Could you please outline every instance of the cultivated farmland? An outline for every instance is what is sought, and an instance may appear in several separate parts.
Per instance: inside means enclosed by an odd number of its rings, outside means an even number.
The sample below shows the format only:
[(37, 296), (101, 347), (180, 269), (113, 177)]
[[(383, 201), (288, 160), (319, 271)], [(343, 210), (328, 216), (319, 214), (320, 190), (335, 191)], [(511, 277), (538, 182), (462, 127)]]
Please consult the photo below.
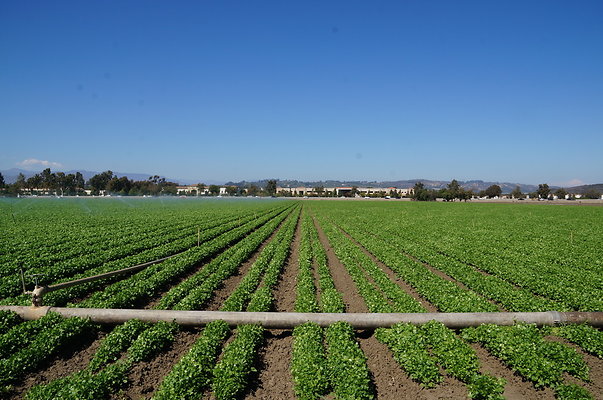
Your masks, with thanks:
[[(369, 313), (603, 311), (603, 207), (558, 206), (538, 204), (459, 204), (370, 201), (324, 201), (169, 199), (0, 199), (0, 304), (5, 305), (30, 305), (32, 296), (24, 295), (19, 271), (23, 267), (28, 291), (35, 280), (42, 286), (93, 276), (173, 256), (139, 270), (46, 293), (43, 297), (44, 306), (79, 308), (328, 313)], [(86, 319), (64, 318), (52, 312), (37, 320), (25, 321), (10, 311), (0, 311), (0, 398), (55, 399), (276, 399), (467, 398), (554, 399), (603, 398), (603, 332), (587, 325), (544, 327), (521, 323), (511, 326), (484, 325), (454, 330), (434, 321), (419, 326), (404, 324), (372, 330), (355, 330), (345, 321), (323, 327), (309, 322), (290, 329), (269, 329), (253, 324), (230, 326), (219, 320), (202, 327), (184, 327), (172, 322), (146, 323), (135, 319), (115, 325), (98, 324)]]

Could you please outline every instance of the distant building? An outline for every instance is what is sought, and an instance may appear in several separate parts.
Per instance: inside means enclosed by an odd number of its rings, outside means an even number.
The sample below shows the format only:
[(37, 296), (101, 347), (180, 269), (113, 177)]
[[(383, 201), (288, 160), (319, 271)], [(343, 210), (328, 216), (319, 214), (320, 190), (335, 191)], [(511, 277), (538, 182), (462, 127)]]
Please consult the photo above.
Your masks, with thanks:
[[(299, 196), (316, 196), (321, 195), (323, 196), (332, 194), (338, 197), (342, 196), (351, 197), (354, 187), (324, 187), (320, 193), (314, 187), (277, 187), (276, 193), (282, 196), (290, 196), (294, 197)], [(357, 187), (355, 193), (356, 196), (373, 196), (381, 194), (386, 195), (398, 195), (402, 197), (412, 196), (413, 188), (401, 188), (401, 189), (393, 187), (381, 188)]]
[(176, 187), (177, 191), (177, 195), (208, 195), (210, 190), (206, 187), (202, 190), (200, 192), (197, 185), (188, 185), (186, 186), (178, 186)]

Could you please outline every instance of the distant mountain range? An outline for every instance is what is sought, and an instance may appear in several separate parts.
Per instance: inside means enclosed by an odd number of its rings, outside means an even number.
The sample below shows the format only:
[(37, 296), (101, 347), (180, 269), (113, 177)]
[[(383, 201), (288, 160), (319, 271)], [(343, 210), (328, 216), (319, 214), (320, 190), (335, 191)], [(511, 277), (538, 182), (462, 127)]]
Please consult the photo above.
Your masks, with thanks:
[[(341, 181), (337, 180), (315, 181), (282, 180), (277, 179), (278, 186), (285, 187), (316, 187), (320, 186), (325, 187), (357, 186), (358, 187), (385, 187), (408, 188), (413, 187), (417, 182), (421, 182), (429, 189), (438, 189), (445, 188), (451, 181), (443, 181), (424, 179), (398, 180), (396, 181)], [(504, 193), (509, 193), (518, 185), (523, 192), (528, 193), (537, 190), (538, 185), (502, 182), (490, 182), (479, 180), (471, 180), (469, 181), (458, 181), (461, 186), (466, 189), (470, 189), (476, 192), (484, 190), (490, 186), (495, 184), (499, 185)], [(225, 184), (243, 187), (252, 184), (262, 187), (265, 186), (268, 180), (259, 180), (261, 181), (251, 182), (244, 181), (238, 182), (228, 182)]]
[[(286, 180), (276, 179), (279, 187), (337, 187), (346, 186), (369, 187), (387, 187), (406, 188), (413, 187), (417, 182), (421, 182), (429, 189), (439, 189), (444, 188), (451, 182), (438, 180), (418, 179), (387, 181), (354, 181), (336, 180), (314, 181)], [(463, 188), (478, 192), (485, 189), (494, 184), (499, 185), (504, 193), (510, 193), (517, 185), (523, 193), (535, 192), (539, 185), (504, 182), (495, 182), (479, 180), (469, 180), (467, 181), (458, 181)], [(16, 168), (0, 171), (4, 177), (6, 183), (10, 184), (16, 181), (19, 173), (23, 173), (26, 179), (42, 171), (32, 171)], [(603, 184), (594, 184), (592, 185), (584, 185), (566, 188), (570, 193), (583, 193), (589, 190), (603, 192)], [(114, 175), (119, 177), (126, 176), (132, 180), (147, 180), (153, 174), (118, 172), (114, 171)], [(253, 181), (228, 182), (224, 184), (241, 187), (245, 187), (252, 184), (262, 188), (266, 186), (268, 179)], [(67, 174), (80, 172), (87, 181), (99, 171), (71, 170), (64, 173)], [(180, 184), (197, 184), (199, 180), (169, 178), (165, 177), (167, 181), (176, 182)], [(206, 184), (222, 184), (222, 182), (210, 180), (200, 180)], [(550, 186), (551, 189), (555, 189), (559, 186)]]

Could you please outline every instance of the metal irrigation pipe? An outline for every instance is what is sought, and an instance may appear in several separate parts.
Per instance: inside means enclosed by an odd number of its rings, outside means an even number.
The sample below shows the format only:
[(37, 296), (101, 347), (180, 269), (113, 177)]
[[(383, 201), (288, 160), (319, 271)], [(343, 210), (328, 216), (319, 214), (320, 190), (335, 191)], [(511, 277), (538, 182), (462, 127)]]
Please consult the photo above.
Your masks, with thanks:
[(155, 260), (118, 270), (83, 278), (48, 286), (36, 286), (33, 291), (27, 293), (32, 294), (32, 306), (39, 307), (43, 305), (43, 298), (44, 294), (61, 289), (70, 287), (106, 278), (137, 271), (179, 255), (184, 252), (180, 252), (175, 254)]
[(0, 310), (12, 310), (27, 320), (40, 318), (50, 312), (56, 312), (65, 317), (74, 317), (89, 318), (95, 322), (109, 324), (119, 324), (132, 319), (138, 319), (147, 322), (167, 321), (189, 326), (201, 326), (216, 320), (223, 320), (232, 326), (243, 324), (258, 324), (270, 329), (289, 329), (307, 322), (313, 322), (324, 327), (339, 321), (347, 322), (356, 329), (373, 329), (392, 326), (399, 323), (424, 324), (434, 319), (451, 328), (461, 328), (485, 324), (512, 325), (518, 322), (532, 323), (540, 326), (549, 325), (587, 323), (595, 327), (603, 327), (603, 312), (501, 312), (479, 313), (301, 313), (279, 312), (238, 312), (204, 311), (153, 310), (131, 309), (106, 309), (14, 306), (0, 306)]

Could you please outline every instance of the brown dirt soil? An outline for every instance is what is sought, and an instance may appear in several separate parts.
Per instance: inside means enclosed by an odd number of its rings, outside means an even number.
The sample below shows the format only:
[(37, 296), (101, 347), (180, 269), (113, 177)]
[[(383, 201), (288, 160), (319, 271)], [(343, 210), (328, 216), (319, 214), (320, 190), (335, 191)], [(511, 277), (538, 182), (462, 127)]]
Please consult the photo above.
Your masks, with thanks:
[(128, 399), (145, 399), (150, 398), (166, 376), (177, 362), (184, 356), (195, 342), (201, 333), (201, 329), (196, 328), (182, 330), (177, 333), (171, 347), (165, 350), (152, 360), (134, 365), (128, 374), (129, 385), (113, 395), (111, 399), (121, 400)]
[[(376, 394), (378, 399), (409, 398), (416, 398), (421, 390), (420, 386), (411, 380), (400, 368), (396, 363), (391, 354), (386, 346), (378, 341), (370, 331), (360, 332), (356, 338), (363, 352), (367, 358), (367, 364), (371, 372)], [(367, 335), (371, 336), (363, 337)]]
[(555, 398), (553, 390), (548, 388), (543, 390), (536, 389), (532, 383), (528, 381), (524, 381), (521, 377), (508, 368), (497, 358), (492, 355), (482, 346), (474, 343), (470, 345), (475, 351), (480, 361), (481, 369), (482, 373), (504, 378), (507, 382), (503, 396), (507, 399), (547, 400)]
[(563, 338), (555, 336), (545, 336), (545, 340), (553, 341), (563, 343), (577, 351), (582, 357), (585, 362), (588, 366), (590, 371), (589, 375), (591, 382), (585, 382), (569, 375), (570, 374), (565, 374), (565, 379), (567, 383), (574, 383), (585, 388), (597, 399), (603, 400), (603, 360), (586, 352), (576, 345)]
[(408, 283), (401, 279), (386, 265), (359, 243), (350, 235), (344, 230), (340, 228), (343, 233), (367, 255), (370, 257), (372, 261), (376, 263), (380, 268), (383, 271), (388, 275), (389, 279), (396, 283), (399, 286), (408, 294), (416, 300), (429, 312), (436, 312), (438, 311), (436, 307), (423, 297), (411, 286)]
[[(356, 333), (356, 339), (367, 358), (367, 364), (372, 375), (372, 379), (378, 399), (401, 399), (405, 398), (430, 399), (437, 399), (454, 398), (463, 399), (467, 398), (467, 390), (464, 384), (454, 379), (448, 377), (437, 387), (433, 389), (425, 389), (411, 380), (395, 361), (387, 347), (376, 339), (371, 331), (361, 331)], [(368, 310), (364, 301), (358, 293), (354, 282), (343, 265), (337, 258), (325, 234), (315, 219), (320, 241), (326, 249), (329, 264), (337, 290), (341, 292), (348, 312), (367, 312)]]
[[(443, 279), (451, 282), (458, 286), (462, 289), (468, 291), (473, 291), (470, 289), (463, 283), (457, 280), (429, 264), (420, 260), (414, 256), (405, 252), (400, 251), (401, 254), (416, 262), (420, 263), (431, 272)], [(474, 292), (475, 293), (497, 307), (501, 311), (506, 311), (501, 305), (494, 301), (486, 297)], [(359, 246), (369, 254), (373, 255), (366, 250), (363, 246), (358, 243), (352, 238)]]
[(291, 399), (295, 398), (293, 390), (293, 382), (290, 370), (291, 358), (293, 339), (291, 330), (272, 330), (265, 333), (266, 341), (260, 354), (258, 369), (259, 372), (250, 389), (246, 399), (264, 399), (268, 400)]
[(293, 312), (294, 310), (296, 295), (296, 291), (299, 257), (299, 250), (301, 239), (301, 218), (299, 218), (297, 224), (289, 255), (283, 271), (282, 271), (279, 282), (275, 291), (274, 299), (275, 298), (274, 310), (280, 312)]
[(364, 313), (369, 311), (364, 301), (357, 291), (356, 286), (345, 267), (337, 257), (324, 232), (315, 218), (314, 220), (315, 225), (318, 232), (319, 240), (325, 249), (333, 280), (336, 288), (342, 295), (344, 304), (346, 305), (346, 312), (355, 313)]
[[(246, 398), (255, 399), (272, 399), (295, 398), (293, 391), (293, 384), (290, 372), (290, 368), (293, 338), (291, 330), (274, 330), (265, 332), (265, 342), (259, 357), (258, 373)], [(298, 271), (299, 253), (299, 247), (301, 239), (301, 219), (299, 219), (297, 225), (289, 256), (274, 294), (275, 300), (275, 310), (279, 312), (290, 312), (294, 310), (296, 294), (296, 279)]]
[(108, 332), (106, 331), (97, 331), (87, 336), (81, 337), (73, 341), (69, 349), (64, 350), (57, 356), (43, 365), (40, 369), (26, 375), (19, 383), (14, 385), (13, 390), (5, 397), (0, 396), (0, 398), (13, 399), (22, 399), (28, 391), (34, 386), (48, 383), (56, 379), (68, 376), (85, 368), (89, 363), (103, 339)]
[(320, 308), (321, 301), (321, 297), (322, 293), (321, 294), (320, 279), (320, 275), (318, 271), (318, 266), (315, 260), (314, 261), (313, 259), (311, 269), (312, 267), (312, 272), (314, 281), (316, 296), (316, 300), (319, 307)]
[(214, 293), (210, 300), (209, 304), (205, 308), (206, 311), (218, 311), (224, 302), (237, 287), (242, 279), (260, 255), (262, 250), (273, 240), (282, 225), (282, 222), (269, 237), (261, 245), (251, 256), (250, 258), (241, 265), (236, 273), (223, 281), (219, 288)]

